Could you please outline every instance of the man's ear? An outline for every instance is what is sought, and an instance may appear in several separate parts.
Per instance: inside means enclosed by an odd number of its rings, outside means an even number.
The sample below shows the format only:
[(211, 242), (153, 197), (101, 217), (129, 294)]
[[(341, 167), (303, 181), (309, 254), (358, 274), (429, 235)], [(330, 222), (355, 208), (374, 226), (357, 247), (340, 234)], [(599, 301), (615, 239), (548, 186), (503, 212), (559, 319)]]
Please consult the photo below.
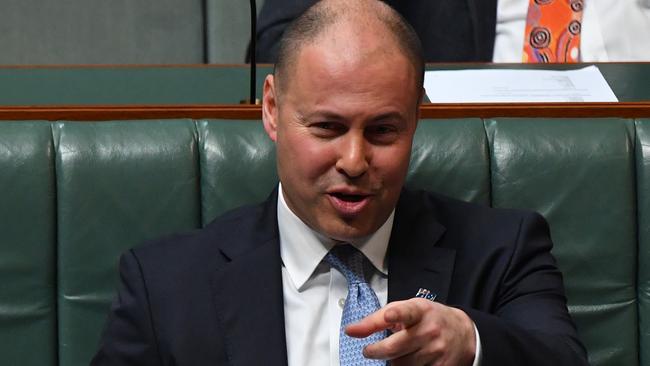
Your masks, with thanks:
[(277, 127), (278, 117), (277, 94), (275, 83), (274, 75), (270, 74), (265, 79), (263, 89), (263, 102), (262, 106), (263, 120), (263, 124), (266, 131), (271, 140), (275, 142), (277, 141)]

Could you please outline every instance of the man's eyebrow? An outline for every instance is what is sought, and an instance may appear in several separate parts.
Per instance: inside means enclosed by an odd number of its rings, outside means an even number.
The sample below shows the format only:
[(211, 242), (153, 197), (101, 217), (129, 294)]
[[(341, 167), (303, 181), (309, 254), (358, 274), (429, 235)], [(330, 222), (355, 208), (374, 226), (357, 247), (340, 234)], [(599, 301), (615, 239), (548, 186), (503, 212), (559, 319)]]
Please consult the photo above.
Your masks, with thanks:
[(298, 112), (296, 114), (299, 119), (303, 121), (307, 121), (316, 119), (320, 119), (336, 121), (346, 119), (342, 115), (329, 111), (317, 111), (319, 110), (306, 114)]
[[(322, 110), (318, 110), (306, 114), (296, 111), (295, 116), (299, 121), (305, 122), (317, 120), (334, 121), (344, 121), (347, 119), (344, 116), (335, 112)], [(382, 113), (371, 117), (367, 120), (371, 123), (376, 123), (384, 121), (396, 121), (403, 122), (408, 119), (401, 113), (397, 111), (389, 111), (391, 112)]]
[(406, 119), (404, 115), (396, 111), (391, 112), (383, 113), (382, 114), (375, 116), (371, 118), (371, 122), (379, 122), (387, 120), (392, 120), (405, 121)]

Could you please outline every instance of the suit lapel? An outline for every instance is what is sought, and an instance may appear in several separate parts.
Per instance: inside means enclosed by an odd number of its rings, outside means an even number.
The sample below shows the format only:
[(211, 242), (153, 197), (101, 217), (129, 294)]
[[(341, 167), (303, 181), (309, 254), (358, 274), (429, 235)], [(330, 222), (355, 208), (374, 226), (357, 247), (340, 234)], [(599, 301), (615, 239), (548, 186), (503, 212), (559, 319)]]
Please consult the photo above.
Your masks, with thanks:
[(443, 237), (445, 229), (436, 219), (433, 210), (422, 209), (422, 198), (404, 190), (397, 208), (395, 222), (389, 245), (388, 254), (389, 281), (388, 286), (388, 301), (406, 300), (415, 296), (420, 288), (428, 290), (436, 296), (435, 301), (446, 304), (455, 258), (455, 250), (441, 247), (435, 244)]
[[(250, 238), (240, 240), (232, 239), (221, 251), (230, 262), (220, 267), (215, 273), (212, 280), (213, 295), (220, 327), (223, 331), (229, 362), (235, 365), (287, 365), (287, 360), (281, 268), (276, 210), (277, 192), (267, 201), (262, 214), (255, 219), (259, 224), (250, 226), (255, 232)], [(422, 209), (422, 198), (404, 190), (396, 211), (395, 222), (388, 249), (389, 270), (388, 301), (404, 300), (414, 297), (420, 288), (427, 289), (436, 295), (436, 301), (446, 303), (455, 257), (455, 250), (435, 246), (446, 230), (436, 219), (433, 210)]]
[(222, 252), (231, 261), (217, 270), (212, 279), (213, 297), (229, 360), (232, 365), (287, 365), (287, 359), (281, 269), (281, 263), (276, 211), (277, 194), (273, 194), (267, 202), (258, 223), (250, 229), (256, 231), (247, 239), (233, 239)]

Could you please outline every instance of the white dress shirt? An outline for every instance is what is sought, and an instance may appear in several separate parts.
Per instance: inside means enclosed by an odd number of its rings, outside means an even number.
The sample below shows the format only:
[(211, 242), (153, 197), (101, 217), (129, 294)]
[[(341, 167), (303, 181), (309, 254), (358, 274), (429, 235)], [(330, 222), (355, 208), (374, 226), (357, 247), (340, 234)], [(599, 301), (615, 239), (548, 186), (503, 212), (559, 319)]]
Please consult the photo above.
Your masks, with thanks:
[[(581, 62), (636, 61), (650, 61), (650, 4), (650, 0), (585, 0), (581, 31), (580, 52)], [(493, 58), (493, 62), (511, 62), (518, 63), (522, 61), (525, 26), (529, 0), (498, 0), (496, 33)]]
[[(311, 229), (288, 208), (280, 186), (278, 190), (278, 200), (277, 211), (280, 240), (280, 249), (283, 266), (282, 271), (285, 321), (288, 361), (288, 366), (339, 366), (339, 339), (340, 325), (344, 303), (347, 296), (347, 281), (342, 274), (322, 260), (337, 242)], [(350, 243), (362, 252), (375, 269), (367, 280), (376, 294), (382, 307), (387, 304), (388, 269), (386, 254), (394, 219), (394, 210), (387, 220), (376, 232), (369, 236)], [(475, 327), (477, 343), (477, 355), (474, 366), (480, 358), (480, 340)]]

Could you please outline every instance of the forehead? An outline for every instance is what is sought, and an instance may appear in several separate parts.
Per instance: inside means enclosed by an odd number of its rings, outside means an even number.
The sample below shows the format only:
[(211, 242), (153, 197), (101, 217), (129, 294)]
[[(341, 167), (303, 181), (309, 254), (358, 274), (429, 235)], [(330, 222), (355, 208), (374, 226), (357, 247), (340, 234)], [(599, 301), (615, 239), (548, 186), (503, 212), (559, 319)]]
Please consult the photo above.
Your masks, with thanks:
[(336, 53), (329, 49), (315, 48), (305, 48), (296, 64), (294, 73), (285, 93), (279, 100), (278, 105), (285, 121), (290, 121), (294, 118), (304, 121), (311, 121), (324, 118), (356, 124), (360, 126), (386, 120), (386, 116), (392, 116), (391, 120), (404, 122), (411, 130), (417, 123), (417, 113), (419, 94), (416, 90), (415, 84), (414, 69), (404, 57), (390, 56), (365, 62), (352, 58), (338, 57)]
[(305, 88), (314, 92), (325, 90), (332, 92), (368, 92), (374, 89), (390, 89), (402, 92), (413, 92), (415, 100), (419, 94), (417, 86), (417, 72), (414, 65), (391, 37), (383, 32), (362, 32), (352, 29), (338, 29), (334, 32), (327, 32), (311, 42), (303, 44), (296, 52), (292, 64), (287, 71), (288, 75), (284, 76), (283, 87), (288, 93), (297, 92), (306, 92)]

